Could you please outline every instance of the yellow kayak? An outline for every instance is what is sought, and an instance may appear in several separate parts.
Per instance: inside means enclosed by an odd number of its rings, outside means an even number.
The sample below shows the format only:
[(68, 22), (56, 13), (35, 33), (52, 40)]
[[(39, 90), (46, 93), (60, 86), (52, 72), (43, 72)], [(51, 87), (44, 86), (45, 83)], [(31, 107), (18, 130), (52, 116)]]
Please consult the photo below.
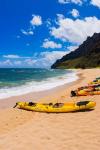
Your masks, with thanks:
[(87, 84), (90, 85), (96, 85), (100, 84), (100, 80), (99, 80), (95, 82), (93, 82), (93, 81)]
[(18, 108), (31, 111), (42, 112), (58, 113), (71, 112), (79, 111), (82, 110), (86, 110), (91, 109), (95, 107), (96, 103), (92, 101), (79, 101), (81, 102), (73, 103), (75, 102), (71, 103), (58, 103), (52, 104), (54, 103), (45, 104), (41, 103), (25, 102), (20, 102), (16, 103), (15, 107), (17, 106)]
[(89, 91), (82, 90), (78, 91), (77, 95), (80, 96), (95, 95), (100, 95), (100, 91)]
[(81, 90), (79, 91), (71, 91), (71, 95), (72, 97), (75, 96), (82, 96), (95, 95), (100, 95), (100, 90), (93, 91)]

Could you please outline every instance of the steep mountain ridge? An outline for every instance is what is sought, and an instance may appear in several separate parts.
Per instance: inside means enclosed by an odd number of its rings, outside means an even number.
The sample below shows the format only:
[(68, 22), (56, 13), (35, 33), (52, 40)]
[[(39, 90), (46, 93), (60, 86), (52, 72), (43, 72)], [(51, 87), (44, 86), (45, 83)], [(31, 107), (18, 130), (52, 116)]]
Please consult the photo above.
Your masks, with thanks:
[(55, 68), (87, 68), (100, 67), (100, 33), (93, 33), (95, 34), (91, 37), (89, 37), (85, 40), (87, 41), (82, 42), (84, 43), (80, 45), (79, 48), (78, 47), (75, 51), (71, 52), (68, 54), (64, 56), (60, 59), (55, 62), (55, 63), (50, 67), (54, 69)]

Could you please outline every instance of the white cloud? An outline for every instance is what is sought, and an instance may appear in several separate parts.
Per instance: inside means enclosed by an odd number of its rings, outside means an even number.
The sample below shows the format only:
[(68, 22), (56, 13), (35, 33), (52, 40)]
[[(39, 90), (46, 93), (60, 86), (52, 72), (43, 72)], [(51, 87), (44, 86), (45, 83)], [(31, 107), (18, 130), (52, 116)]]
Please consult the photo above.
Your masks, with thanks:
[(27, 59), (31, 57), (28, 57), (22, 56), (11, 54), (7, 55), (3, 55), (2, 57), (4, 58), (13, 59), (23, 59), (27, 58)]
[(25, 35), (33, 35), (35, 33), (31, 30), (28, 30), (26, 31), (22, 29), (21, 28), (21, 32)]
[(51, 49), (58, 48), (62, 48), (62, 45), (53, 41), (49, 41), (48, 39), (45, 39), (43, 43), (42, 47), (47, 48), (53, 48)]
[(82, 5), (82, 1), (84, 0), (58, 0), (59, 3), (64, 4), (72, 3)]
[(46, 23), (47, 27), (50, 27), (51, 25), (51, 21), (53, 21), (49, 18), (48, 18), (45, 23)]
[(19, 55), (15, 55), (11, 54), (12, 55), (3, 55), (4, 58), (17, 59), (21, 57)]
[[(28, 29), (27, 30), (21, 29), (21, 32), (25, 35), (30, 36), (28, 35), (33, 35), (34, 34), (33, 30), (34, 32), (35, 26), (39, 26), (42, 25), (42, 20), (41, 16), (36, 15), (32, 15), (32, 20), (30, 21), (30, 25)], [(19, 36), (16, 37), (19, 38)]]
[(64, 51), (54, 51), (50, 52), (46, 51), (45, 52), (41, 52), (40, 55), (41, 58), (44, 58), (48, 61), (55, 61), (55, 60), (60, 58), (66, 54), (68, 52)]
[(91, 4), (99, 8), (100, 8), (100, 0), (91, 0)]
[(23, 61), (18, 60), (16, 61), (15, 59), (15, 61), (8, 59), (6, 60), (4, 60), (0, 61), (0, 67), (22, 67), (23, 65)]
[(7, 67), (11, 66), (11, 68), (13, 64), (12, 64), (11, 60), (7, 59), (8, 60), (0, 61), (0, 67), (6, 66)]
[(44, 52), (39, 53), (41, 54), (36, 54), (36, 53), (32, 56), (34, 57), (27, 58), (29, 57), (25, 58), (27, 57), (23, 57), (23, 59), (14, 60), (14, 59), (1, 60), (0, 63), (0, 67), (31, 67), (38, 68), (42, 68), (46, 67), (47, 68), (51, 66), (57, 59), (59, 59), (66, 54), (67, 54), (67, 51), (54, 51), (50, 52), (46, 51)]
[(21, 65), (22, 61), (17, 60), (19, 61), (14, 61), (14, 64), (17, 65)]
[[(58, 19), (60, 20), (65, 18), (66, 17), (62, 14), (57, 14)], [(57, 22), (56, 21), (56, 23), (57, 23)]]
[(70, 12), (73, 17), (76, 18), (79, 16), (79, 11), (76, 9), (72, 9), (72, 11)]
[(5, 63), (3, 64), (8, 65), (12, 65), (12, 63), (9, 59), (3, 62)]
[(54, 51), (50, 52), (46, 51), (45, 52), (41, 52), (39, 56), (38, 56), (36, 60), (37, 60), (34, 65), (36, 67), (44, 67), (42, 68), (46, 67), (46, 68), (51, 66), (56, 60), (62, 58), (62, 56), (63, 56), (68, 52), (66, 51)]
[(74, 20), (70, 18), (58, 18), (57, 23), (58, 27), (52, 27), (50, 30), (50, 34), (56, 38), (61, 39), (59, 40), (67, 41), (79, 44), (83, 42), (85, 39), (86, 41), (87, 36), (91, 36), (94, 34), (92, 33), (98, 32), (96, 33), (100, 32), (100, 20), (98, 18), (94, 17), (88, 17), (84, 18), (82, 21), (82, 19), (78, 19)]
[(33, 59), (29, 58), (31, 59), (27, 59), (24, 61), (27, 65), (32, 66), (38, 61)]
[(68, 53), (69, 53), (76, 50), (78, 47), (79, 46), (67, 46), (67, 49)]
[(30, 22), (32, 26), (38, 26), (42, 25), (42, 20), (41, 16), (36, 15), (32, 15), (33, 18), (32, 19)]
[[(7, 56), (6, 58), (5, 56), (6, 59), (7, 57), (7, 60), (4, 60), (0, 61), (0, 67), (26, 67), (41, 68), (49, 68), (56, 60), (61, 58), (65, 55), (74, 50), (78, 47), (75, 46), (70, 46), (66, 48), (66, 51), (55, 51), (49, 52), (51, 51), (45, 51), (38, 54), (39, 53), (33, 53), (35, 54), (31, 57), (20, 57), (19, 55), (19, 58), (19, 59), (10, 59), (9, 60)], [(20, 58), (24, 58), (22, 59), (21, 60)], [(11, 56), (13, 55), (8, 55)], [(9, 58), (11, 58), (13, 57), (10, 57)]]

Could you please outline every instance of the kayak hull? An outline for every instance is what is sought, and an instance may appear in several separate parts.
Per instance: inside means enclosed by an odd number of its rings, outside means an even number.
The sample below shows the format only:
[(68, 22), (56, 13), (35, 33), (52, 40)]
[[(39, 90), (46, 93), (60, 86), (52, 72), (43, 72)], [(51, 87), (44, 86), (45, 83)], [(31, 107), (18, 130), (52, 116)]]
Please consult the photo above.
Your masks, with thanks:
[(100, 91), (89, 91), (89, 92), (84, 90), (80, 90), (79, 92), (78, 90), (77, 96), (81, 96), (94, 95), (100, 95)]
[(42, 112), (54, 113), (58, 113), (73, 112), (78, 111), (91, 109), (95, 107), (96, 103), (91, 101), (86, 105), (84, 105), (78, 106), (77, 104), (73, 103), (64, 103), (62, 107), (56, 107), (56, 108), (52, 105), (53, 106), (49, 106), (49, 104), (43, 104), (37, 103), (36, 106), (29, 106), (29, 103), (27, 102), (19, 102), (18, 104), (18, 108), (31, 111)]

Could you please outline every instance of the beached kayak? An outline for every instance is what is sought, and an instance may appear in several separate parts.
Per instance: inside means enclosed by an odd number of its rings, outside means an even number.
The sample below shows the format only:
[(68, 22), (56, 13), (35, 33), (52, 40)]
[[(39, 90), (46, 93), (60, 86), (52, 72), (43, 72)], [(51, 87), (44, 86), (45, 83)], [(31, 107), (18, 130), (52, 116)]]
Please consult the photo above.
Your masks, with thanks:
[(90, 85), (99, 85), (100, 84), (100, 80), (96, 81), (95, 82), (93, 81), (87, 84)]
[(95, 95), (100, 95), (100, 90), (94, 91), (88, 91), (84, 90), (76, 91), (78, 90), (74, 91), (71, 91), (71, 95), (72, 97), (75, 96), (82, 96)]
[(32, 111), (43, 112), (59, 113), (69, 112), (73, 112), (83, 110), (87, 110), (95, 107), (96, 103), (92, 101), (79, 101), (81, 102), (73, 103), (75, 102), (71, 103), (58, 103), (52, 104), (54, 103), (44, 104), (39, 103), (27, 102), (20, 102), (16, 103), (16, 106), (21, 109)]

